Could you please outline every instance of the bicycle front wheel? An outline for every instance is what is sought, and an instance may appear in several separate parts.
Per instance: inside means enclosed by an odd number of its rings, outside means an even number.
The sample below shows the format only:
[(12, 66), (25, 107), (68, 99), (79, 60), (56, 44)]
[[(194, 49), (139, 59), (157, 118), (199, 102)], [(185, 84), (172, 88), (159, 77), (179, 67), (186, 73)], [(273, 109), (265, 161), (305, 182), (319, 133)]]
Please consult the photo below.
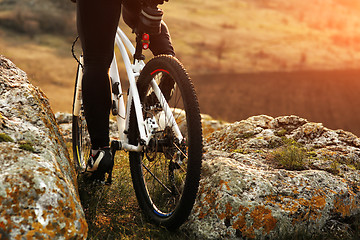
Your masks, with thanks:
[[(176, 229), (186, 220), (192, 209), (196, 196), (199, 184), (202, 158), (202, 133), (200, 112), (197, 98), (191, 81), (181, 63), (173, 56), (161, 55), (150, 60), (141, 72), (137, 83), (145, 122), (149, 119), (157, 123), (149, 144), (144, 149), (141, 153), (133, 152), (129, 153), (131, 173), (134, 187), (139, 204), (146, 216), (153, 222), (171, 229)], [(130, 114), (129, 137), (130, 143), (137, 145), (140, 141), (134, 108), (133, 105)], [(163, 97), (159, 97), (159, 94), (155, 94), (157, 86), (161, 90)], [(167, 104), (161, 102), (166, 100)]]

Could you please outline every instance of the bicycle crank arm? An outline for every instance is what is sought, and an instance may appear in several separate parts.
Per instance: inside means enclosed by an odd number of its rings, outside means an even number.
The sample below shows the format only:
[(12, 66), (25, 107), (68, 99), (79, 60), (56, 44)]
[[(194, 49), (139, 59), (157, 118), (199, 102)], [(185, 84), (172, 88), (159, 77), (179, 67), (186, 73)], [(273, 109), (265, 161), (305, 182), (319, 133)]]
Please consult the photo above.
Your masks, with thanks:
[(112, 140), (111, 143), (111, 147), (110, 147), (112, 152), (116, 152), (118, 150), (124, 150), (136, 152), (141, 152), (143, 150), (143, 146), (139, 144), (139, 145), (136, 146), (131, 144), (125, 143), (121, 141), (117, 140)]

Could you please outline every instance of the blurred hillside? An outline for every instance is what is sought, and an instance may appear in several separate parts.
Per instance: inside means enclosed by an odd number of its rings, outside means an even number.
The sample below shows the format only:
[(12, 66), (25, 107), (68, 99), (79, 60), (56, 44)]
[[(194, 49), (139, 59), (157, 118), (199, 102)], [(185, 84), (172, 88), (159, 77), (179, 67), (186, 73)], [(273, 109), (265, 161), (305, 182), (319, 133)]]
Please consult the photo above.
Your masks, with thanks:
[(166, 19), (171, 27), (173, 37), (182, 57), (193, 69), (204, 71), (215, 70), (237, 72), (280, 71), (286, 71), (312, 69), (360, 68), (360, 2), (356, 0), (316, 0), (312, 1), (292, 0), (235, 0), (213, 1), (191, 0), (178, 0), (165, 5)]
[(20, 33), (26, 34), (32, 37), (36, 34), (43, 33), (49, 33), (62, 35), (67, 34), (72, 34), (76, 30), (74, 26), (74, 7), (70, 1), (46, 0), (0, 0), (0, 25), (2, 26)]
[[(165, 12), (165, 21), (169, 25), (178, 56), (192, 73), (215, 71), (232, 72), (285, 71), (316, 69), (331, 69), (360, 68), (360, 2), (356, 0), (315, 0), (310, 2), (299, 0), (229, 0), (219, 1), (211, 0), (207, 1), (197, 0), (175, 0), (162, 6)], [(76, 35), (74, 5), (68, 0), (0, 0), (0, 26), (34, 37), (43, 33), (71, 36)]]
[[(360, 113), (356, 113), (353, 106), (357, 101), (358, 84), (354, 72), (346, 73), (348, 69), (360, 70), (360, 0), (315, 0), (311, 1), (293, 0), (225, 0), (221, 1), (209, 0), (172, 0), (162, 6), (165, 13), (164, 18), (169, 26), (177, 56), (184, 64), (193, 78), (199, 97), (201, 108), (204, 112), (227, 121), (240, 120), (254, 114), (268, 114), (275, 117), (281, 115), (297, 114), (315, 122), (324, 122), (327, 126), (335, 128), (344, 128), (360, 134), (354, 123), (360, 121)], [(29, 79), (46, 93), (55, 111), (71, 112), (73, 85), (76, 68), (76, 63), (70, 53), (72, 41), (76, 36), (75, 5), (68, 0), (0, 0), (0, 53), (9, 58), (29, 75)], [(272, 72), (282, 72), (286, 75), (268, 75)], [(130, 30), (121, 22), (120, 24), (130, 34)], [(333, 70), (340, 70), (340, 74), (333, 75)], [(291, 94), (294, 89), (301, 89), (295, 94)], [(224, 110), (225, 103), (232, 104)], [(77, 54), (81, 48), (77, 45)], [(342, 100), (341, 104), (333, 101)], [(216, 101), (220, 95), (223, 99)], [(310, 105), (314, 110), (308, 111)], [(337, 109), (345, 110), (345, 114)], [(350, 93), (355, 95), (347, 98)], [(331, 86), (331, 92), (326, 90)], [(347, 105), (348, 100), (353, 102)]]

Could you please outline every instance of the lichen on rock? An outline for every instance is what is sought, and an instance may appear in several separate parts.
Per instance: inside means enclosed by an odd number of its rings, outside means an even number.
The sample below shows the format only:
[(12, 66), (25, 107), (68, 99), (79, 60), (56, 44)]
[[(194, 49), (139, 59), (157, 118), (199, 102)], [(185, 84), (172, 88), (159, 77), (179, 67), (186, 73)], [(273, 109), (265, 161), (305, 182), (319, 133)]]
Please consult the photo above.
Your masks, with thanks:
[[(333, 131), (318, 123), (312, 123), (302, 118), (295, 116), (289, 116), (274, 118), (267, 116), (255, 116), (245, 120), (227, 125), (207, 137), (204, 142), (206, 151), (204, 155), (202, 175), (198, 197), (189, 220), (183, 227), (197, 238), (204, 239), (355, 239), (360, 238), (360, 151), (359, 138), (352, 134), (341, 130)], [(293, 149), (301, 149), (302, 153), (303, 170), (288, 170), (274, 158), (276, 153), (286, 148)], [(290, 159), (292, 153), (283, 151), (283, 154), (288, 154)]]
[(85, 239), (87, 235), (87, 225), (77, 192), (74, 169), (58, 126), (47, 99), (41, 91), (29, 83), (25, 73), (19, 69), (10, 60), (0, 56), (0, 112), (1, 118), (0, 133), (12, 140), (0, 142), (0, 179), (1, 183), (0, 188), (0, 239)]

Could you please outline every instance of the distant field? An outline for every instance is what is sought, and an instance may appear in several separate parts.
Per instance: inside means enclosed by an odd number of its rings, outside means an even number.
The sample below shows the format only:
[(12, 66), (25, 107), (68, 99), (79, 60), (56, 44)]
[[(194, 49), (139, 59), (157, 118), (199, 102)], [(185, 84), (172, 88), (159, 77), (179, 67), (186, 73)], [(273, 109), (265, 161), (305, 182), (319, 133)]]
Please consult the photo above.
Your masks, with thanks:
[(295, 72), (259, 73), (245, 74), (221, 74), (201, 75), (191, 76), (196, 86), (202, 113), (207, 113), (216, 118), (232, 122), (244, 119), (254, 115), (265, 114), (273, 117), (292, 114), (300, 116), (314, 122), (321, 122), (327, 127), (333, 129), (343, 129), (352, 132), (360, 137), (360, 70), (339, 70), (337, 71), (317, 71)]

